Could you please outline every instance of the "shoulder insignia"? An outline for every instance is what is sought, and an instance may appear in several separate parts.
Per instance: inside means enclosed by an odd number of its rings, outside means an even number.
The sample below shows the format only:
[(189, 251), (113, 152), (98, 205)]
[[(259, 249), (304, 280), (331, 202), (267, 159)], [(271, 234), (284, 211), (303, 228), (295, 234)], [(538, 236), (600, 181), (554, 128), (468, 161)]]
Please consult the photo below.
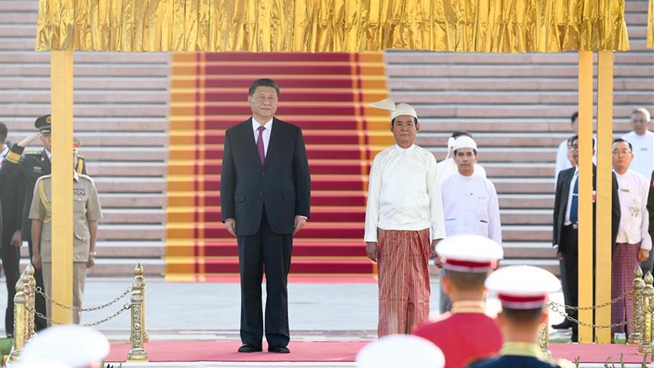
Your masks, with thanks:
[(94, 183), (93, 179), (89, 176), (85, 174), (78, 173), (79, 177), (87, 180), (94, 184)]

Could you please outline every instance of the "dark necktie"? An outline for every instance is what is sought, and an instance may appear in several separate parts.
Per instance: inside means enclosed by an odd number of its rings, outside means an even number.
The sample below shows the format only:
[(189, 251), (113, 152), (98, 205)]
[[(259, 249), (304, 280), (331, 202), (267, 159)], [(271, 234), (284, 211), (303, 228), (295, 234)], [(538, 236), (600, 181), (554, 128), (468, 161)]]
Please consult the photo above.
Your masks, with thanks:
[(570, 220), (573, 224), (578, 222), (578, 177), (572, 179), (576, 180), (575, 181), (575, 184), (573, 190), (570, 209)]
[(263, 165), (265, 161), (265, 154), (263, 138), (263, 132), (265, 131), (265, 127), (261, 125), (258, 129), (259, 133), (257, 141), (257, 147), (260, 160), (262, 164)]

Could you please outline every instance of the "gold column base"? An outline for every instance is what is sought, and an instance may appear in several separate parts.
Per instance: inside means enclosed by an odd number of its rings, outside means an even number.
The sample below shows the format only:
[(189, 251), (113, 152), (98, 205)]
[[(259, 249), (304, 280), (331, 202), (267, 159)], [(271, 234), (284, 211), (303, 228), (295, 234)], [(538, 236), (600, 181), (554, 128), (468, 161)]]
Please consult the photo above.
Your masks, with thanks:
[(629, 337), (627, 343), (629, 345), (639, 345), (643, 342), (643, 338), (642, 333), (632, 333)]
[(643, 344), (639, 346), (638, 350), (638, 354), (641, 355), (647, 354), (650, 355), (653, 353), (654, 349), (654, 347), (651, 345), (653, 344)]
[(143, 348), (132, 348), (128, 353), (127, 361), (128, 360), (129, 361), (148, 362), (148, 358), (147, 353)]

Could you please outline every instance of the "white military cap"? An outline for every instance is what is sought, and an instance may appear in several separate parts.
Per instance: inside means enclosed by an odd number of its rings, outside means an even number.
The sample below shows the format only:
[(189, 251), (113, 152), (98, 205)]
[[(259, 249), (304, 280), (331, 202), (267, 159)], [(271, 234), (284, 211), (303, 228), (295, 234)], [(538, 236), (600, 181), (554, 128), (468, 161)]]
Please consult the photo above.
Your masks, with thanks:
[(452, 271), (467, 272), (487, 272), (495, 268), (497, 261), (503, 258), (503, 249), (498, 243), (493, 240), (483, 236), (468, 234), (461, 234), (447, 237), (439, 242), (436, 247), (436, 252), (439, 257), (444, 257), (445, 261), (443, 267)]
[(477, 150), (477, 146), (475, 141), (471, 138), (467, 136), (461, 136), (457, 138), (456, 138), (454, 142), (453, 149), (455, 152), (457, 149), (464, 148), (470, 148), (476, 150)]
[(409, 367), (422, 368), (442, 368), (445, 364), (445, 359), (441, 350), (431, 342), (423, 338), (411, 335), (389, 335), (370, 343), (360, 350), (356, 357), (356, 368), (405, 368)]
[(76, 325), (63, 325), (48, 328), (40, 332), (35, 336), (28, 340), (21, 354), (21, 361), (25, 364), (31, 364), (33, 361), (45, 359), (55, 361), (69, 366), (72, 368), (83, 368), (100, 363), (107, 355), (110, 349), (109, 342), (103, 334), (93, 329)]
[(551, 273), (541, 268), (523, 265), (521, 266), (511, 266), (500, 269), (492, 273), (486, 280), (485, 285), (488, 290), (497, 292), (498, 297), (503, 307), (513, 309), (533, 309), (542, 308), (547, 302), (548, 295), (559, 290), (561, 285), (559, 280)]
[(385, 99), (380, 101), (369, 104), (374, 107), (391, 111), (390, 116), (391, 120), (399, 116), (406, 115), (411, 116), (417, 119), (418, 117), (416, 112), (414, 108), (408, 104), (405, 103), (395, 104), (395, 102), (390, 99)]

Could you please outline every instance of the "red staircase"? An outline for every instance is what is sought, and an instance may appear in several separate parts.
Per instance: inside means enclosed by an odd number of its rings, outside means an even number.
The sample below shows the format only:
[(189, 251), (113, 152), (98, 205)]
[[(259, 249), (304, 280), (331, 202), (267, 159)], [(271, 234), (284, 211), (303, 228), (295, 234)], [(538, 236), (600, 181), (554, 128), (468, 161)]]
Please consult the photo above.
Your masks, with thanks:
[(387, 97), (386, 81), (382, 54), (304, 54), (201, 53), (173, 55), (171, 102), (170, 158), (168, 162), (166, 278), (170, 280), (218, 280), (239, 275), (236, 240), (228, 234), (221, 222), (220, 203), (220, 174), (225, 130), (249, 117), (251, 113), (247, 101), (247, 89), (253, 80), (263, 77), (273, 78), (281, 88), (278, 118), (302, 127), (306, 144), (312, 178), (311, 218), (307, 226), (295, 236), (291, 277), (362, 277), (368, 279), (375, 273), (374, 265), (366, 258), (362, 240), (365, 211), (365, 198), (370, 161), (374, 154), (392, 143), (387, 116), (383, 111), (368, 108), (367, 103)]

